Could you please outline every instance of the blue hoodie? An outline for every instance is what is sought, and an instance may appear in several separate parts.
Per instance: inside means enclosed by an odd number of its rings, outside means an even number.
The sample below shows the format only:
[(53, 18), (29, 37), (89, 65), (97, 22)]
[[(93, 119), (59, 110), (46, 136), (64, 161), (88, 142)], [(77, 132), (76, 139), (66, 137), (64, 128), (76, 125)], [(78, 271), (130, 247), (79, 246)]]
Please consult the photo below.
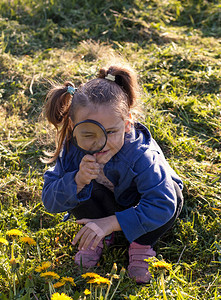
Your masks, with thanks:
[[(115, 199), (120, 205), (125, 207), (125, 210), (115, 213), (118, 221), (128, 241), (131, 242), (148, 232), (155, 230), (169, 221), (175, 212), (176, 208), (176, 195), (173, 182), (176, 181), (182, 191), (183, 186), (182, 181), (175, 172), (168, 164), (160, 148), (146, 127), (140, 123), (136, 123), (132, 131), (125, 134), (125, 141), (123, 146), (118, 153), (107, 162), (103, 169), (106, 177), (113, 183)], [(93, 184), (93, 180), (89, 185), (86, 185), (77, 195), (77, 186), (75, 180), (75, 176), (79, 169), (79, 165), (84, 155), (85, 154), (70, 143), (68, 152), (65, 146), (57, 159), (56, 165), (44, 173), (44, 183), (42, 195), (43, 203), (48, 211), (54, 213), (62, 212), (70, 210), (83, 201), (90, 199)], [(139, 196), (140, 201), (136, 206), (132, 206), (135, 200)]]

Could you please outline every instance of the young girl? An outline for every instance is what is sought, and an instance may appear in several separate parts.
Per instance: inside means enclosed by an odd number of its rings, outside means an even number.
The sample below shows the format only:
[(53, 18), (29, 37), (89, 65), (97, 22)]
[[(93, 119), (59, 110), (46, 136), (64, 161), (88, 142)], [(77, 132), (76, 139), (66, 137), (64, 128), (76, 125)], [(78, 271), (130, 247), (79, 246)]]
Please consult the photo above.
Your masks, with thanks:
[[(182, 181), (167, 162), (161, 150), (145, 126), (137, 122), (133, 122), (131, 116), (131, 110), (136, 104), (137, 81), (136, 77), (132, 71), (118, 66), (112, 66), (107, 69), (100, 69), (98, 78), (93, 79), (82, 85), (76, 90), (70, 82), (66, 82), (63, 86), (56, 86), (47, 94), (46, 111), (46, 118), (57, 128), (57, 148), (51, 161), (56, 160), (56, 165), (45, 173), (42, 197), (44, 205), (49, 212), (55, 213), (69, 211), (76, 217), (78, 224), (84, 225), (74, 238), (73, 245), (79, 242), (78, 251), (75, 257), (76, 264), (89, 268), (96, 265), (101, 256), (104, 242), (108, 245), (113, 244), (114, 231), (122, 231), (129, 243), (129, 261), (128, 272), (130, 277), (135, 279), (137, 283), (147, 283), (150, 279), (150, 274), (148, 270), (148, 263), (143, 260), (156, 255), (153, 246), (162, 235), (171, 227), (181, 211), (183, 203), (182, 190)], [(73, 142), (73, 132), (74, 126), (89, 120), (89, 129), (91, 120), (102, 127), (107, 137), (106, 144), (96, 152), (85, 152)], [(89, 138), (86, 132), (84, 137)]]

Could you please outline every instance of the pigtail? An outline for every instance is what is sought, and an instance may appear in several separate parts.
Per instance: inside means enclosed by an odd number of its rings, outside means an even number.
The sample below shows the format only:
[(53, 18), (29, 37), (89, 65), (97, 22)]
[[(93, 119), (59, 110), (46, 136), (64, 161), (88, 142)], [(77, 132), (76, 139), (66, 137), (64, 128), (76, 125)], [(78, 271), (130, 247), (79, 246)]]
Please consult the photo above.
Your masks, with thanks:
[(48, 93), (46, 97), (46, 102), (44, 112), (45, 110), (45, 115), (49, 123), (53, 124), (57, 131), (56, 138), (56, 151), (52, 154), (52, 158), (48, 159), (47, 162), (52, 162), (57, 159), (61, 150), (63, 146), (64, 141), (68, 142), (70, 139), (73, 125), (69, 117), (69, 112), (72, 100), (72, 95), (67, 91), (69, 86), (73, 86), (72, 82), (65, 82), (63, 86), (54, 86)]
[(135, 106), (137, 101), (138, 84), (136, 75), (133, 70), (128, 68), (124, 68), (120, 66), (112, 66), (107, 69), (103, 68), (99, 70), (98, 78), (104, 78), (108, 76), (108, 74), (115, 76), (115, 83), (119, 85), (123, 90), (126, 93), (128, 101), (128, 107), (131, 108)]

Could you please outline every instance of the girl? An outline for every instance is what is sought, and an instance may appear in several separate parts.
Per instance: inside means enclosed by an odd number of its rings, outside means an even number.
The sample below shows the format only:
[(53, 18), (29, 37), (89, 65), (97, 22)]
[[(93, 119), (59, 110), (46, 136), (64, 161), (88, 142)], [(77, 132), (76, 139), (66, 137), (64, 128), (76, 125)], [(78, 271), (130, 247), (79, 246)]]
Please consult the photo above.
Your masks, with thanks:
[[(161, 150), (145, 126), (137, 122), (132, 122), (131, 109), (136, 105), (137, 79), (132, 70), (116, 66), (112, 66), (107, 69), (101, 69), (97, 78), (89, 81), (76, 90), (70, 82), (66, 82), (63, 86), (57, 86), (48, 92), (46, 106), (46, 118), (57, 128), (57, 148), (50, 162), (56, 160), (56, 165), (45, 173), (42, 197), (44, 205), (49, 212), (55, 213), (69, 211), (76, 217), (77, 223), (84, 225), (74, 238), (73, 245), (79, 242), (78, 251), (75, 257), (75, 263), (88, 268), (96, 265), (101, 256), (104, 242), (109, 246), (113, 241), (113, 231), (122, 231), (129, 243), (129, 261), (128, 272), (130, 277), (135, 279), (137, 283), (147, 283), (150, 279), (148, 263), (143, 260), (156, 255), (153, 246), (157, 241), (172, 225), (180, 213), (183, 204), (182, 189), (183, 185), (181, 180), (168, 164)], [(87, 153), (73, 143), (73, 133), (74, 125), (90, 120), (102, 127), (107, 137), (106, 144), (96, 152)], [(84, 137), (88, 138), (88, 129)]]

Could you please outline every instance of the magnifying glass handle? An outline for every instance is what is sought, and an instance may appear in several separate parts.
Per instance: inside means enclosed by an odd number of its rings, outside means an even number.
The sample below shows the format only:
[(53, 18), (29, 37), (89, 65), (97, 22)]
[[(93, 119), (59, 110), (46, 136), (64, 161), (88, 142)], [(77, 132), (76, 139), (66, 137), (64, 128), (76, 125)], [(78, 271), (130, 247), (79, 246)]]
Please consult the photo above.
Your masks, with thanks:
[(69, 218), (70, 220), (71, 212), (68, 211), (64, 216), (62, 222), (66, 222)]

